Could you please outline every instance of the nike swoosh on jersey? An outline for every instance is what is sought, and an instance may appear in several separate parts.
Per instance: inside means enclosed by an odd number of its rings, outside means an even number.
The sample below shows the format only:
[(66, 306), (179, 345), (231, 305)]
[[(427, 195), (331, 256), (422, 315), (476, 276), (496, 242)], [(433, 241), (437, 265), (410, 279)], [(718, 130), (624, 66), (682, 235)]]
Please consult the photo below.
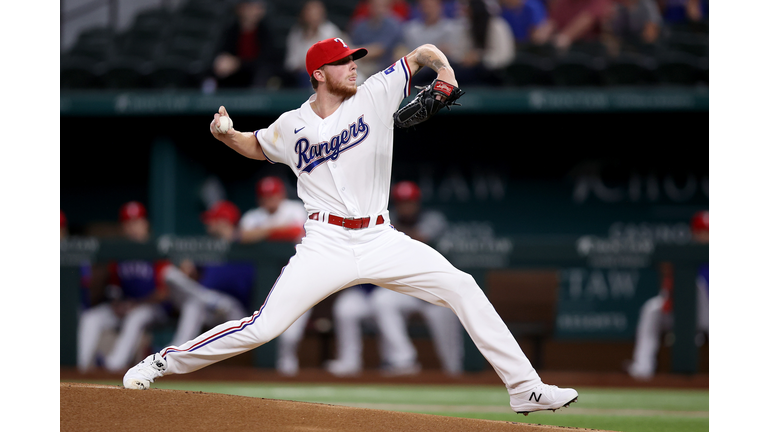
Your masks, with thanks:
[(304, 129), (306, 127), (301, 127), (303, 128), (295, 129), (294, 132), (295, 134)]

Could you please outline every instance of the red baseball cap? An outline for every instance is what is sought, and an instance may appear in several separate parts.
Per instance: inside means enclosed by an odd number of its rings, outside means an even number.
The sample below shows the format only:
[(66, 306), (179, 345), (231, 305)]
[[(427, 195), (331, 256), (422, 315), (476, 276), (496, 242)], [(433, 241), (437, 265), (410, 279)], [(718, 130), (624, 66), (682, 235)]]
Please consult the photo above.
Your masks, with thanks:
[(204, 212), (201, 217), (204, 223), (208, 223), (213, 221), (222, 219), (234, 224), (235, 224), (239, 221), (241, 214), (237, 206), (229, 201), (223, 200), (218, 202), (208, 210)]
[(143, 204), (137, 201), (130, 201), (121, 206), (119, 213), (119, 218), (122, 223), (127, 221), (146, 217), (146, 210)]
[(709, 228), (708, 211), (700, 211), (693, 216), (691, 220), (691, 230), (694, 232), (708, 232)]
[(354, 60), (364, 57), (369, 52), (364, 48), (352, 49), (340, 38), (330, 38), (317, 42), (311, 46), (307, 52), (306, 59), (306, 68), (309, 75), (312, 76), (312, 73), (326, 64), (334, 62), (351, 55)]
[(270, 196), (281, 193), (285, 193), (285, 188), (284, 184), (280, 178), (273, 176), (269, 176), (260, 180), (256, 185), (256, 193), (259, 198)]
[(394, 200), (399, 201), (418, 201), (421, 197), (421, 193), (419, 188), (414, 182), (410, 181), (401, 181), (394, 186), (392, 193)]

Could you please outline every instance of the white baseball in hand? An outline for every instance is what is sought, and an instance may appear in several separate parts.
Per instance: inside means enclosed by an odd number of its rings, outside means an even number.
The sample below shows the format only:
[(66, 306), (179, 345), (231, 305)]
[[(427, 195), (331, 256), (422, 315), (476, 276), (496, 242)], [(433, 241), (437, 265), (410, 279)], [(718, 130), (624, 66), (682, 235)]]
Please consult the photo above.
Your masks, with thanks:
[(218, 133), (227, 133), (229, 129), (233, 128), (233, 123), (231, 119), (229, 117), (225, 116), (220, 116), (219, 119), (219, 126), (214, 127)]

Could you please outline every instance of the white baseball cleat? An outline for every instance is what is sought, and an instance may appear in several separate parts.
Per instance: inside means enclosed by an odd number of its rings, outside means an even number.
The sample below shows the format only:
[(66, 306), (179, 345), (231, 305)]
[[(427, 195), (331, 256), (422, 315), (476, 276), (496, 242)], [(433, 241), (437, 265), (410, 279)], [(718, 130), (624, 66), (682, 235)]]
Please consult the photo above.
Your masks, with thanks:
[(640, 366), (636, 363), (631, 363), (626, 369), (629, 375), (633, 378), (640, 381), (648, 381), (653, 377), (654, 373), (653, 369), (649, 367), (644, 367)]
[(576, 390), (568, 388), (561, 389), (553, 385), (547, 385), (543, 383), (525, 392), (513, 394), (510, 395), (510, 405), (515, 412), (519, 414), (521, 413), (527, 416), (527, 413), (544, 410), (550, 410), (554, 411), (564, 406), (566, 407), (577, 400), (578, 394)]
[(123, 379), (123, 384), (125, 388), (143, 390), (149, 389), (151, 383), (158, 377), (162, 377), (167, 367), (165, 359), (158, 354), (152, 354), (127, 371)]
[(419, 374), (421, 371), (421, 367), (419, 363), (415, 363), (411, 364), (399, 366), (385, 365), (381, 370), (381, 374), (386, 377), (407, 376), (411, 376)]
[(337, 377), (351, 377), (360, 375), (362, 371), (362, 367), (345, 364), (338, 360), (331, 360), (327, 362), (325, 367), (328, 372)]
[(298, 360), (293, 357), (289, 358), (278, 358), (276, 368), (278, 373), (284, 376), (297, 376), (299, 368)]

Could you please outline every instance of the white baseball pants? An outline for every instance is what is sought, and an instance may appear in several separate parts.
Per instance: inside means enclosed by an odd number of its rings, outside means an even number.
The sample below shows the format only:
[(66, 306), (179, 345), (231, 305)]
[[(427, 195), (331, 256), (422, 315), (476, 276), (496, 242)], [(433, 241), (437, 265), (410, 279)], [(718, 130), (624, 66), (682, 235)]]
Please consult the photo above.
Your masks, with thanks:
[(356, 284), (369, 283), (410, 295), (428, 302), (449, 308), (456, 314), (472, 340), (500, 377), (509, 391), (526, 391), (541, 383), (540, 378), (512, 335), (483, 292), (471, 276), (458, 270), (434, 249), (399, 232), (385, 224), (357, 230), (347, 229), (319, 221), (310, 220), (305, 224), (306, 236), (297, 247), (297, 252), (283, 269), (262, 307), (251, 316), (222, 324), (179, 346), (167, 347), (159, 353), (167, 360), (167, 374), (188, 373), (255, 348), (277, 337), (304, 313), (318, 303), (339, 290)]
[(170, 289), (171, 299), (178, 309), (180, 313), (175, 333), (171, 343), (173, 345), (181, 344), (199, 335), (203, 325), (209, 326), (240, 318), (247, 313), (239, 301), (229, 294), (207, 288), (185, 274), (175, 266), (170, 266), (165, 270), (164, 278)]
[(138, 350), (144, 330), (153, 324), (163, 321), (166, 317), (165, 313), (159, 304), (140, 304), (134, 307), (122, 318), (115, 313), (109, 303), (103, 303), (84, 311), (81, 315), (78, 326), (78, 352), (77, 363), (79, 371), (86, 372), (92, 368), (98, 349), (99, 341), (104, 331), (121, 328), (111, 350), (104, 358), (105, 368), (112, 372), (122, 371), (129, 367)]

